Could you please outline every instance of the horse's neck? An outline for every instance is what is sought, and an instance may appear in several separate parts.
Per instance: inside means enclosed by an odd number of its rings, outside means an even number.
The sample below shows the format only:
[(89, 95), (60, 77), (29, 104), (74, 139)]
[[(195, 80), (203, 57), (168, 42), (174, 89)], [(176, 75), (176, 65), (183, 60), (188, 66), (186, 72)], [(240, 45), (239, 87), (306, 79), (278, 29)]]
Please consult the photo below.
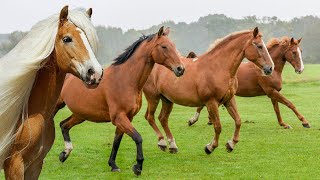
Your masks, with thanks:
[[(237, 71), (240, 65), (240, 64), (244, 57), (244, 46), (246, 45), (247, 41), (245, 37), (248, 35), (244, 35), (242, 36), (237, 38), (227, 43), (223, 46), (219, 47), (218, 49), (214, 49), (207, 53), (205, 59), (207, 59), (206, 64), (207, 62), (206, 66), (210, 67), (214, 73), (218, 68), (221, 73), (223, 69), (224, 74), (225, 72), (229, 73), (230, 77), (235, 77)], [(216, 52), (211, 52), (211, 51), (215, 51)]]
[(280, 46), (276, 46), (278, 47), (274, 47), (268, 50), (271, 57), (274, 63), (274, 71), (280, 74), (282, 73), (286, 60), (285, 62), (284, 57), (285, 48)]
[(128, 82), (131, 86), (131, 87), (136, 89), (139, 91), (141, 91), (145, 83), (151, 72), (155, 62), (154, 61), (151, 57), (151, 49), (147, 49), (143, 48), (146, 44), (141, 44), (140, 46), (132, 56), (122, 65), (120, 65), (123, 71), (126, 71), (124, 72), (120, 72), (124, 74), (129, 82)]
[(53, 51), (52, 54), (47, 58), (46, 63), (38, 72), (32, 89), (28, 104), (28, 114), (30, 115), (40, 113), (44, 116), (51, 115), (61, 91), (64, 80), (66, 73), (62, 72), (59, 68), (56, 63), (56, 57)]

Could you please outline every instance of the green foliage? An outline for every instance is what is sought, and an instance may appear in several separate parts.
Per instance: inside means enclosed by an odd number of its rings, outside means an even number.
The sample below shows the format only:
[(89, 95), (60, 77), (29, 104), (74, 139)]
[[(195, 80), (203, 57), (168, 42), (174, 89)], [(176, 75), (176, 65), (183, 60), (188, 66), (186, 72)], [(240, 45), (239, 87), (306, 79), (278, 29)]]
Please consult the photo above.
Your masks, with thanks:
[[(121, 28), (97, 26), (97, 31), (100, 41), (99, 51), (97, 56), (99, 61), (103, 64), (111, 64), (113, 59), (115, 59), (122, 51), (136, 40), (143, 34), (145, 35), (157, 32), (159, 28), (163, 25), (167, 27), (171, 27), (171, 31), (170, 36), (176, 45), (177, 49), (184, 55), (188, 54), (191, 50), (200, 55), (206, 51), (211, 43), (213, 43), (216, 39), (221, 38), (232, 32), (247, 29), (252, 29), (257, 26), (263, 32), (265, 41), (267, 41), (273, 37), (292, 36), (296, 38), (304, 37), (301, 44), (303, 51), (303, 56), (305, 63), (320, 63), (320, 53), (318, 45), (320, 41), (320, 18), (313, 16), (306, 16), (292, 19), (291, 21), (282, 21), (276, 17), (264, 17), (260, 19), (255, 16), (248, 16), (241, 19), (234, 19), (221, 14), (214, 14), (199, 18), (199, 20), (189, 24), (182, 22), (176, 23), (172, 21), (166, 21), (161, 24), (153, 26), (144, 30), (137, 30), (131, 29), (125, 32)], [(0, 39), (8, 39), (1, 43), (0, 44), (0, 57), (10, 51), (25, 34), (18, 31), (16, 31), (7, 36), (1, 34)]]

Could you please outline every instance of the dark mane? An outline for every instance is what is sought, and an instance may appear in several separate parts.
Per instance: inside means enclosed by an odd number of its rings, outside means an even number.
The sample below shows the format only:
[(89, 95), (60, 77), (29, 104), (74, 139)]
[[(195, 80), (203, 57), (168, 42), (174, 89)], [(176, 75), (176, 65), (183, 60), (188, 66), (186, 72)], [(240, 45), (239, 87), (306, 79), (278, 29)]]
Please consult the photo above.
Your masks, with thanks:
[(143, 41), (147, 40), (148, 42), (152, 40), (155, 35), (156, 34), (151, 34), (146, 36), (144, 35), (142, 36), (131, 45), (125, 49), (123, 53), (121, 53), (118, 57), (113, 60), (115, 62), (111, 65), (118, 65), (122, 64), (127, 61), (139, 46)]

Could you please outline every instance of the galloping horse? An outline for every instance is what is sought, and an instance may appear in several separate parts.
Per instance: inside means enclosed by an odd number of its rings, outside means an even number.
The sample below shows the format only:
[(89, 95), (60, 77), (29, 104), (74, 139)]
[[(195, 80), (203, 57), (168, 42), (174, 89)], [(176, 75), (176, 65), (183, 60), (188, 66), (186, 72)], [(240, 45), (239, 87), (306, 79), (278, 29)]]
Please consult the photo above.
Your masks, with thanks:
[(92, 10), (84, 11), (79, 9), (68, 11), (68, 6), (65, 6), (60, 13), (52, 16), (34, 25), (30, 32), (18, 43), (16, 47), (0, 60), (0, 67), (2, 75), (0, 81), (0, 165), (4, 170), (6, 179), (38, 179), (42, 168), (44, 158), (50, 149), (53, 143), (55, 134), (54, 129), (54, 122), (52, 121), (54, 108), (60, 93), (66, 73), (71, 73), (83, 80), (86, 85), (92, 87), (97, 85), (102, 77), (102, 68), (95, 57), (94, 53), (97, 48), (97, 37), (95, 29), (90, 20)]
[(194, 106), (192, 107), (206, 106), (210, 117), (213, 121), (215, 133), (213, 140), (205, 148), (205, 152), (210, 155), (217, 146), (221, 129), (218, 107), (223, 104), (227, 109), (229, 113), (235, 122), (235, 130), (233, 139), (227, 142), (226, 146), (229, 153), (233, 150), (235, 145), (239, 140), (239, 134), (241, 122), (240, 117), (238, 114), (234, 96), (237, 86), (236, 72), (241, 62), (245, 57), (259, 67), (267, 75), (271, 74), (273, 70), (273, 63), (262, 39), (262, 36), (257, 27), (253, 31), (249, 30), (233, 33), (216, 42), (208, 52), (198, 57), (191, 61), (187, 59), (182, 59), (185, 66), (186, 72), (183, 77), (179, 78), (170, 75), (168, 71), (160, 66), (155, 66), (143, 89), (145, 95), (148, 102), (148, 107), (145, 116), (156, 133), (159, 141), (158, 144), (161, 150), (165, 150), (167, 145), (165, 140), (155, 123), (154, 114), (160, 99), (162, 100), (162, 106), (159, 118), (161, 124), (165, 131), (170, 145), (169, 149), (171, 153), (176, 153), (178, 149), (168, 126), (168, 118), (174, 103), (186, 106)]
[[(120, 171), (119, 167), (115, 164), (116, 155), (124, 133), (130, 136), (136, 144), (137, 150), (137, 163), (132, 169), (136, 175), (140, 175), (142, 170), (143, 159), (142, 144), (142, 139), (140, 135), (133, 126), (131, 122), (140, 109), (142, 101), (142, 89), (155, 63), (163, 65), (173, 74), (171, 71), (178, 77), (184, 74), (184, 67), (179, 58), (175, 46), (168, 37), (169, 31), (169, 27), (164, 31), (162, 26), (156, 34), (152, 34), (147, 36), (143, 36), (126, 49), (120, 56), (116, 58), (113, 64), (104, 70), (104, 76), (99, 87), (93, 90), (86, 89), (78, 79), (72, 76), (68, 76), (65, 81), (61, 94), (60, 99), (57, 104), (57, 111), (66, 104), (73, 114), (71, 116), (60, 123), (65, 143), (65, 149), (60, 155), (60, 161), (64, 162), (68, 157), (72, 149), (72, 145), (69, 134), (70, 128), (86, 120), (97, 122), (111, 122), (116, 128), (112, 151), (108, 162), (113, 171)], [(79, 99), (80, 95), (83, 98)]]
[[(285, 105), (293, 111), (302, 123), (303, 127), (310, 128), (309, 124), (305, 117), (297, 111), (296, 107), (290, 101), (280, 94), (280, 90), (282, 89), (282, 71), (286, 62), (289, 62), (294, 68), (296, 73), (301, 74), (304, 69), (301, 53), (302, 52), (299, 46), (301, 39), (295, 40), (286, 36), (279, 39), (273, 38), (267, 43), (267, 47), (270, 54), (274, 62), (275, 66), (274, 73), (269, 76), (264, 76), (260, 74), (260, 70), (255, 67), (253, 63), (250, 62), (246, 63), (241, 63), (237, 74), (238, 84), (238, 88), (236, 92), (236, 96), (247, 97), (252, 97), (257, 96), (266, 95), (270, 98), (274, 108), (275, 113), (276, 113), (279, 125), (287, 129), (291, 128), (291, 126), (284, 122), (281, 117), (279, 108), (278, 103), (279, 102)], [(201, 111), (203, 107), (199, 107), (197, 111), (193, 117), (189, 120), (189, 126), (195, 123), (198, 119)], [(207, 124), (213, 124), (210, 120)]]

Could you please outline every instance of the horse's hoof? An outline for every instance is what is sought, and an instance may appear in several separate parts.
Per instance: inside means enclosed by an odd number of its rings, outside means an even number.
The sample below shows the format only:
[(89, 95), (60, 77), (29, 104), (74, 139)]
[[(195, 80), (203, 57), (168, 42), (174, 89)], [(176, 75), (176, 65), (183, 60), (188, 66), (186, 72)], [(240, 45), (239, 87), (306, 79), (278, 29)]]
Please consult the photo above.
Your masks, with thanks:
[(226, 146), (225, 144), (227, 152), (229, 152), (229, 153), (233, 151), (233, 149), (228, 142), (227, 144), (226, 142)]
[(289, 125), (287, 126), (285, 126), (284, 129), (294, 129)]
[(192, 126), (193, 124), (194, 123), (189, 120), (188, 123), (189, 126)]
[(159, 145), (158, 144), (159, 149), (165, 152), (167, 148), (167, 146)]
[(69, 157), (65, 154), (67, 153), (63, 151), (64, 152), (61, 152), (59, 156), (59, 160), (62, 162), (63, 162)]
[(178, 151), (178, 149), (176, 148), (169, 148), (169, 152), (173, 154), (177, 153)]
[(208, 125), (212, 125), (213, 123), (210, 121), (207, 122)]
[(139, 176), (140, 174), (141, 176), (141, 171), (143, 171), (136, 166), (138, 165), (134, 165), (132, 168), (133, 171), (135, 175)]
[(310, 127), (309, 123), (305, 124), (302, 124), (304, 128), (311, 128), (311, 125)]
[(111, 171), (114, 172), (120, 172), (121, 171), (120, 168), (112, 168)]
[(212, 153), (212, 151), (210, 151), (207, 147), (206, 145), (204, 149), (206, 153), (207, 155), (208, 153), (208, 155)]

